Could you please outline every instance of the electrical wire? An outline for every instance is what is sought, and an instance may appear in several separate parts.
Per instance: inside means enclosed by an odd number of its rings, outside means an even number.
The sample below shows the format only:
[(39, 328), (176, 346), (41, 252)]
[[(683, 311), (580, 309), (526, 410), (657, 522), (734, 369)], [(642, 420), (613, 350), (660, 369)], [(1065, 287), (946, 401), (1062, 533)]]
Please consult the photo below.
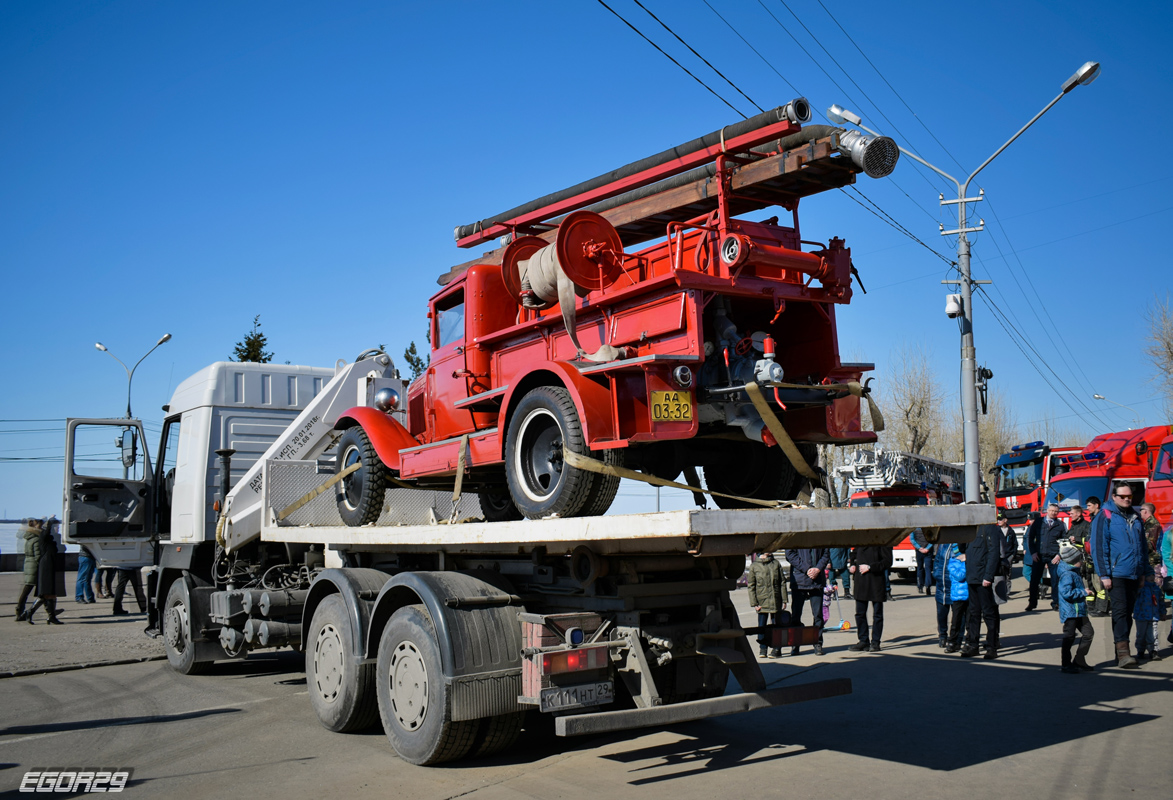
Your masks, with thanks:
[(911, 239), (942, 260), (947, 264), (954, 266), (954, 262), (925, 243), (909, 231), (869, 198), (853, 186), (851, 188), (879, 211), (879, 213), (853, 197), (840, 187), (839, 191), (887, 224)]
[(698, 77), (656, 44), (631, 23), (602, 0), (596, 1), (629, 27), (633, 31), (681, 69), (703, 87), (736, 113), (744, 119), (749, 118)]
[(766, 111), (754, 101), (724, 74), (680, 37), (677, 33), (638, 0), (632, 0), (634, 2), (698, 58), (702, 61), (736, 91), (762, 113)]

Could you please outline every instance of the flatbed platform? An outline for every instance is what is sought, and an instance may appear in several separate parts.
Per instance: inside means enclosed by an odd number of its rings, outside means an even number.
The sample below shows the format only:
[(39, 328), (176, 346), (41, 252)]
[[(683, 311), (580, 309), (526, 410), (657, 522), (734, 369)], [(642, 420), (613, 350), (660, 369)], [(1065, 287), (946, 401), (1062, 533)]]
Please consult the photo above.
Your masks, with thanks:
[(444, 552), (454, 554), (525, 554), (540, 544), (550, 554), (569, 554), (579, 545), (589, 543), (593, 551), (601, 555), (640, 554), (689, 554), (699, 556), (723, 556), (797, 547), (828, 546), (895, 545), (919, 526), (931, 542), (966, 542), (973, 539), (978, 525), (995, 523), (996, 509), (991, 505), (948, 506), (753, 509), (745, 510), (693, 510), (557, 519), (422, 525), (373, 525), (353, 528), (342, 525), (276, 525), (270, 513), (260, 535), (266, 541), (326, 544), (337, 550), (386, 548), (404, 552)]

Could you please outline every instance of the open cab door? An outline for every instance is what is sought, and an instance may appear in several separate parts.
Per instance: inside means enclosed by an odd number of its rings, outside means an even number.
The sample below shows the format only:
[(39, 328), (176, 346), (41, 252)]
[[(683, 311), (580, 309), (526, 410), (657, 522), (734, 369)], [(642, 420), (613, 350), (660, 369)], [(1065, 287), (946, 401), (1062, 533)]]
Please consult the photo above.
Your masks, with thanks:
[(138, 567), (152, 564), (155, 533), (153, 522), (153, 477), (142, 422), (135, 419), (67, 419), (65, 469), (63, 537), (66, 543), (86, 546), (104, 567)]

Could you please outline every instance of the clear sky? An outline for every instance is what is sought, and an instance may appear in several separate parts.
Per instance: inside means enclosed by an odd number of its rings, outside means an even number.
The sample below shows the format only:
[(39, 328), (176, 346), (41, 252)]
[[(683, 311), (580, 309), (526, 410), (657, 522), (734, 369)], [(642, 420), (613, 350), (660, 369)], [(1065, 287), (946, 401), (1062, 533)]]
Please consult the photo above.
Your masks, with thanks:
[[(0, 407), (0, 508), (7, 517), (61, 513), (63, 418), (124, 413), (126, 374), (94, 342), (132, 364), (165, 332), (173, 334), (135, 373), (134, 408), (156, 431), (174, 385), (211, 361), (226, 359), (258, 313), (277, 361), (326, 366), (384, 342), (397, 360), (410, 339), (423, 344), (425, 303), (440, 273), (470, 256), (454, 246), (451, 229), (719, 128), (741, 118), (594, 0), (553, 3), (243, 3), (9, 3), (0, 5), (0, 259), (6, 297), (0, 363), (6, 389)], [(1143, 354), (1144, 305), (1171, 286), (1165, 227), (1170, 211), (1170, 73), (1164, 62), (1173, 21), (1170, 3), (991, 2), (976, 6), (921, 2), (851, 4), (769, 0), (643, 0), (645, 5), (764, 109), (804, 94), (819, 111), (838, 102), (954, 175), (972, 170), (1058, 93), (1061, 82), (1088, 59), (1104, 65), (1098, 82), (1073, 91), (981, 174), (987, 232), (975, 236), (975, 277), (994, 279), (991, 294), (1059, 378), (1021, 352), (983, 304), (976, 304), (976, 351), (1023, 424), (1050, 415), (1083, 425), (1088, 433), (1128, 427), (1133, 414), (1090, 399), (1094, 391), (1133, 408), (1146, 424), (1162, 423)], [(845, 237), (867, 287), (839, 316), (842, 353), (853, 360), (874, 360), (881, 383), (892, 351), (908, 341), (924, 345), (956, 404), (959, 336), (943, 312), (947, 264), (838, 191), (803, 201), (803, 232), (810, 238)], [(949, 256), (956, 242), (938, 235), (938, 221), (954, 226), (936, 202), (948, 184), (904, 160), (891, 180), (860, 179), (859, 189), (929, 246)], [(632, 1), (610, 5), (745, 115), (757, 110)], [(622, 508), (648, 509), (652, 491), (625, 488)]]

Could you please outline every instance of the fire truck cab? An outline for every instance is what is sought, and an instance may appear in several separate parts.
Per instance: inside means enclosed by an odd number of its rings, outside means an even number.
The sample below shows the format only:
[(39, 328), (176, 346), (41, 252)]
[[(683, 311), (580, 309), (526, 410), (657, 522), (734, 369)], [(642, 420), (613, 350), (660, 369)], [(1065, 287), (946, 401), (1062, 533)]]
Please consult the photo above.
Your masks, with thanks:
[[(1145, 502), (1158, 502), (1149, 497), (1148, 485), (1151, 479), (1170, 474), (1169, 470), (1161, 471), (1161, 456), (1164, 455), (1168, 467), (1166, 444), (1170, 443), (1173, 426), (1161, 425), (1096, 436), (1079, 454), (1062, 457), (1062, 464), (1070, 470), (1056, 477), (1052, 482), (1046, 496), (1045, 504), (1056, 503), (1063, 509), (1076, 503), (1085, 504), (1088, 497), (1094, 496), (1105, 502), (1115, 481), (1127, 483), (1133, 491), (1133, 507)], [(1155, 495), (1167, 502), (1169, 479), (1163, 478), (1154, 485)], [(1166, 523), (1167, 512), (1162, 518)]]
[(1000, 455), (990, 472), (994, 475), (995, 500), (998, 510), (1004, 513), (1018, 536), (1020, 554), (1024, 540), (1024, 535), (1032, 521), (1040, 515), (1044, 509), (1043, 502), (1052, 479), (1070, 469), (1061, 461), (1064, 456), (1078, 454), (1080, 447), (1052, 447), (1040, 440), (1012, 447), (1011, 452)]

